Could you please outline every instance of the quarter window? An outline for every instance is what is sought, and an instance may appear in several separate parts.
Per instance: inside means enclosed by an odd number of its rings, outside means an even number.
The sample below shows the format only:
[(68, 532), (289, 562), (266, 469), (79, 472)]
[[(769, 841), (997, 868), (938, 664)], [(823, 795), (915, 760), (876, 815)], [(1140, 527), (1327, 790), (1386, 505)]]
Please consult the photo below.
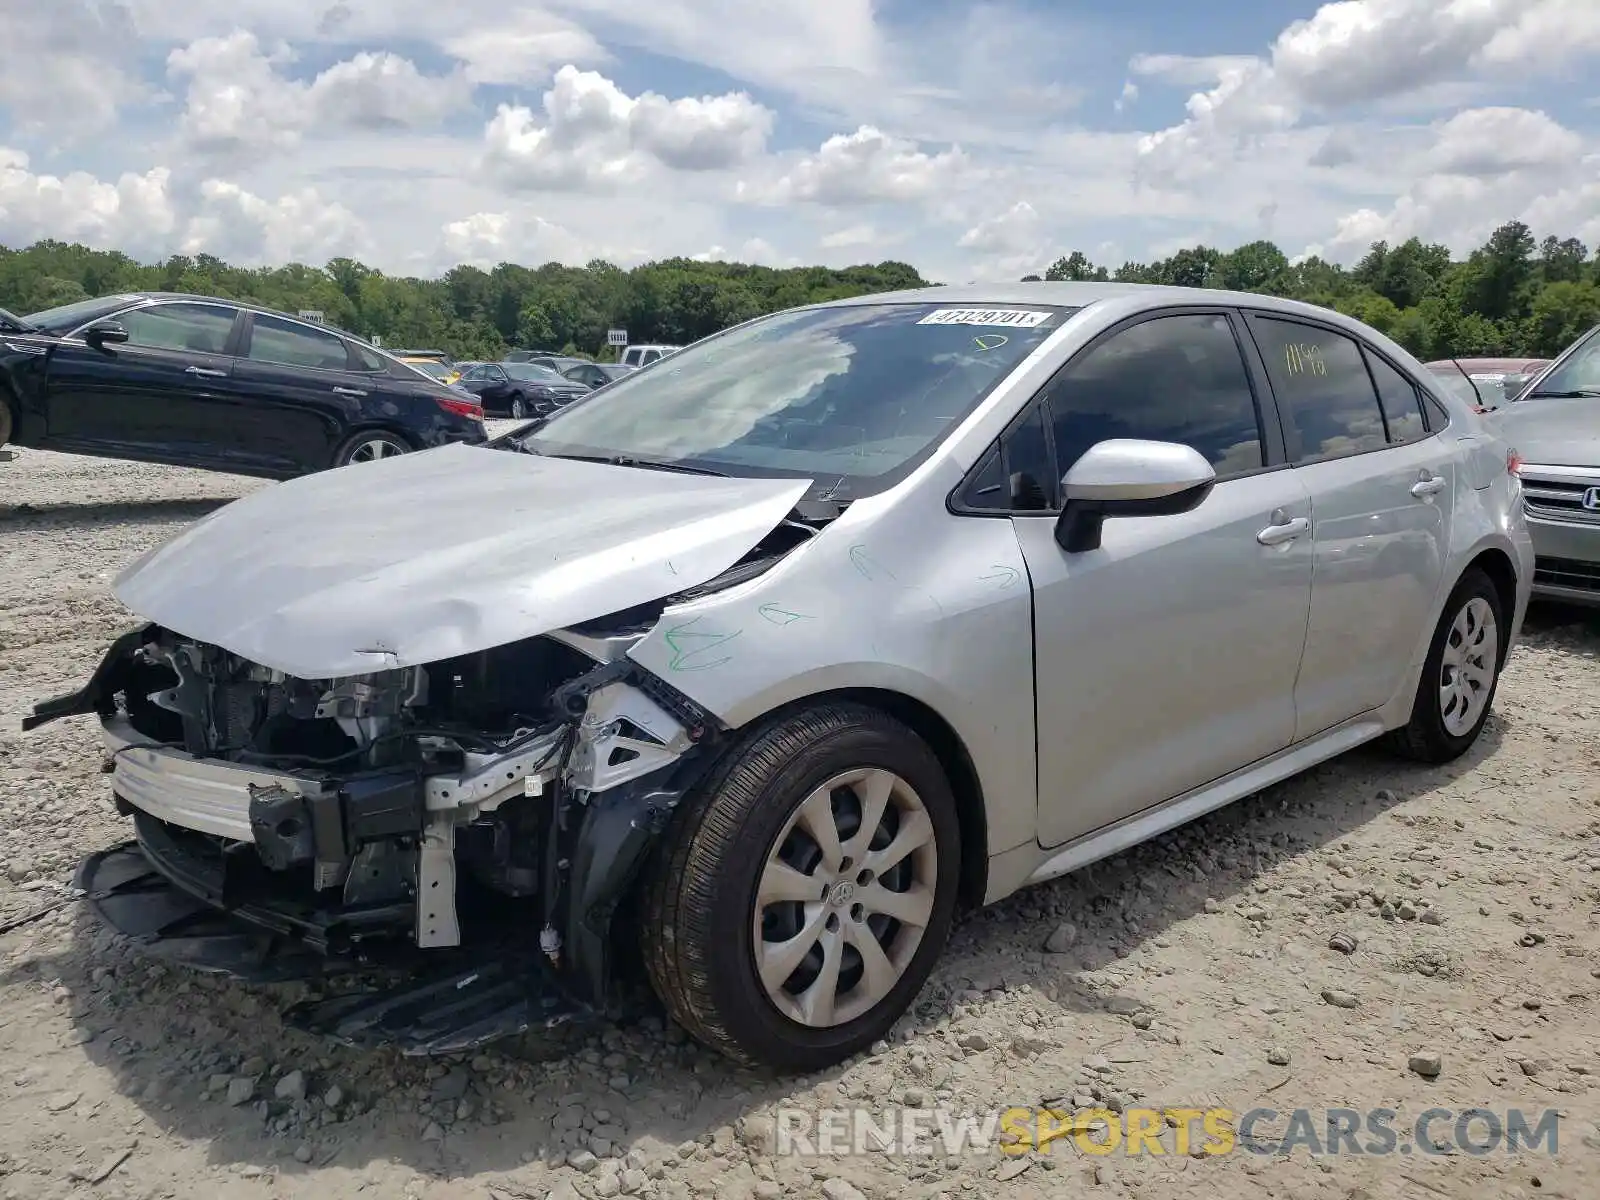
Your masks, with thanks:
[(1381, 449), (1387, 445), (1383, 412), (1357, 343), (1350, 337), (1316, 326), (1269, 318), (1256, 318), (1251, 322), (1284, 418), (1292, 456), (1297, 462), (1312, 463)]
[(1252, 389), (1230, 319), (1221, 314), (1180, 314), (1155, 318), (1117, 333), (1072, 363), (1048, 386), (1047, 403), (1053, 427), (1057, 471), (1064, 475), (1087, 449), (1106, 439), (1131, 438), (1173, 442), (1193, 446), (1212, 464), (1219, 477), (1235, 476), (1265, 466), (1262, 435)]
[(386, 370), (386, 365), (383, 359), (373, 351), (358, 344), (350, 343), (350, 349), (356, 364), (355, 369), (365, 372), (381, 372)]
[(335, 335), (269, 316), (257, 315), (253, 321), (249, 358), (254, 361), (309, 368), (344, 370), (348, 367), (349, 358), (344, 341)]
[(151, 348), (223, 354), (238, 310), (211, 305), (173, 303), (141, 308), (123, 314), (116, 319), (129, 332), (128, 344)]
[(1400, 444), (1421, 440), (1428, 435), (1423, 416), (1418, 389), (1415, 384), (1387, 362), (1374, 354), (1368, 353), (1367, 358), (1377, 390), (1390, 444)]

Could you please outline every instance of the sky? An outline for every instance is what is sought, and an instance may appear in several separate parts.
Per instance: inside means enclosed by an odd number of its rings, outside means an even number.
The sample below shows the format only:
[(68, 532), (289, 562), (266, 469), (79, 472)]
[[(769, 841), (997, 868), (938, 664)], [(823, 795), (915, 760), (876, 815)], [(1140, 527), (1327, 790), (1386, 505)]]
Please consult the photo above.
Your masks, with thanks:
[(637, 262), (677, 256), (789, 265), (906, 261), (942, 282), (1019, 277), (1076, 248), (1097, 262), (1150, 261), (1197, 242), (1226, 248), (1267, 237), (1290, 253), (1354, 262), (1373, 240), (1419, 236), (1465, 253), (1507, 219), (1600, 245), (1600, 0), (1228, 0), (1005, 0), (539, 0), (6, 0), (0, 22), (0, 245), (55, 237), (151, 258), (201, 252), (246, 265), (352, 256), (392, 273), (435, 275), (458, 263)]

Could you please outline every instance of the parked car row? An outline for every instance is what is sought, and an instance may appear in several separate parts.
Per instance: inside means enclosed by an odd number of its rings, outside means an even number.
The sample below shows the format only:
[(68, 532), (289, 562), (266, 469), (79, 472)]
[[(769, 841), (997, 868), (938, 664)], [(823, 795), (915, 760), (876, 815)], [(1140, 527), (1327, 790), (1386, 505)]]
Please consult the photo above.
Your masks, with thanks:
[[(929, 978), (961, 901), (981, 905), (1091, 864), (1372, 740), (1427, 764), (1459, 759), (1480, 737), (1536, 577), (1518, 445), (1392, 340), (1344, 315), (1270, 296), (1092, 283), (1032, 283), (867, 295), (769, 315), (715, 335), (500, 438), (290, 482), (218, 511), (119, 575), (115, 595), (145, 622), (114, 643), (81, 691), (39, 704), (27, 725), (88, 713), (100, 720), (112, 790), (134, 840), (86, 859), (76, 882), (106, 921), (191, 964), (258, 978), (404, 965), (376, 994), (342, 990), (292, 1011), (292, 1021), (351, 1043), (397, 1042), (413, 1053), (453, 1053), (538, 1025), (634, 1004), (641, 976), (690, 1035), (741, 1060), (805, 1072), (827, 1068), (884, 1038)], [(1523, 409), (1591, 402), (1592, 353), (1557, 361)]]
[(233, 472), (280, 479), (455, 443), (483, 443), (482, 407), (475, 397), (448, 385), (424, 363), (409, 364), (348, 334), (248, 304), (188, 294), (132, 293), (78, 302), (27, 315), (0, 317), (0, 443)]

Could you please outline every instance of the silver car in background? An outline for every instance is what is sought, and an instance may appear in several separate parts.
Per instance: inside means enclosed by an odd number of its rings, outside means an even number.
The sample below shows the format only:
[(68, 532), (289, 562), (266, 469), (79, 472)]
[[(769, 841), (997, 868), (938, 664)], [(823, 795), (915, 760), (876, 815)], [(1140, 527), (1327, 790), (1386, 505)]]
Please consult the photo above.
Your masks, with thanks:
[(1600, 605), (1600, 330), (1599, 326), (1576, 341), (1523, 391), (1516, 402), (1485, 417), (1486, 426), (1518, 448), (1523, 461), (1522, 474), (1528, 522), (1536, 553), (1534, 593), (1543, 598), (1587, 605)]
[(436, 960), (453, 971), (371, 997), (338, 995), (295, 1018), (358, 1045), (389, 1038), (418, 1053), (458, 1050), (519, 1029), (621, 1004), (627, 962), (693, 1036), (740, 1059), (807, 1071), (847, 1058), (886, 1034), (931, 973), (957, 911), (1088, 865), (1378, 737), (1425, 763), (1456, 759), (1479, 737), (1527, 605), (1534, 562), (1511, 451), (1402, 348), (1367, 327), (1327, 310), (1265, 296), (1123, 285), (1029, 283), (865, 296), (766, 316), (707, 339), (483, 448), (454, 447), (299, 480), (237, 500), (128, 567), (115, 594), (150, 623), (121, 639), (82, 692), (40, 705), (28, 723), (97, 712), (112, 759), (111, 787), (137, 841), (87, 860), (79, 879), (105, 917), (151, 946), (215, 970), (259, 929), (275, 946), (235, 957), (283, 971), (309, 949), (325, 963)]

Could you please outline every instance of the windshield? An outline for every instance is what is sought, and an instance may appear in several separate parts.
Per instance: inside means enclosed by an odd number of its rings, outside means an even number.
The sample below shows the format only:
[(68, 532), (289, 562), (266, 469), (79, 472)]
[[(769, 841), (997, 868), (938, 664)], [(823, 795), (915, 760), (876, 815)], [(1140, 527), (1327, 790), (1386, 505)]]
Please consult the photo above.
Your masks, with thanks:
[(1469, 405), (1496, 408), (1507, 401), (1506, 376), (1473, 375), (1471, 381), (1454, 368), (1435, 368), (1433, 373), (1451, 393)]
[(522, 444), (541, 453), (636, 459), (741, 474), (813, 477), (833, 482), (877, 480), (912, 466), (1075, 310), (1041, 305), (1005, 309), (898, 303), (868, 304), (787, 311), (742, 325), (682, 350), (649, 371), (632, 372), (529, 432)]
[(1600, 399), (1600, 326), (1578, 343), (1575, 349), (1557, 365), (1540, 378), (1533, 389), (1522, 394), (1523, 399), (1569, 395), (1594, 396)]
[(23, 317), (28, 324), (50, 333), (60, 334), (69, 332), (87, 323), (126, 308), (140, 301), (142, 296), (122, 295), (80, 301), (47, 309)]
[(430, 360), (412, 360), (406, 364), (418, 370), (435, 379), (445, 383), (453, 377), (454, 371), (441, 363)]
[(561, 383), (566, 381), (559, 373), (550, 368), (530, 363), (507, 363), (501, 365), (510, 378), (544, 383), (554, 382)]

